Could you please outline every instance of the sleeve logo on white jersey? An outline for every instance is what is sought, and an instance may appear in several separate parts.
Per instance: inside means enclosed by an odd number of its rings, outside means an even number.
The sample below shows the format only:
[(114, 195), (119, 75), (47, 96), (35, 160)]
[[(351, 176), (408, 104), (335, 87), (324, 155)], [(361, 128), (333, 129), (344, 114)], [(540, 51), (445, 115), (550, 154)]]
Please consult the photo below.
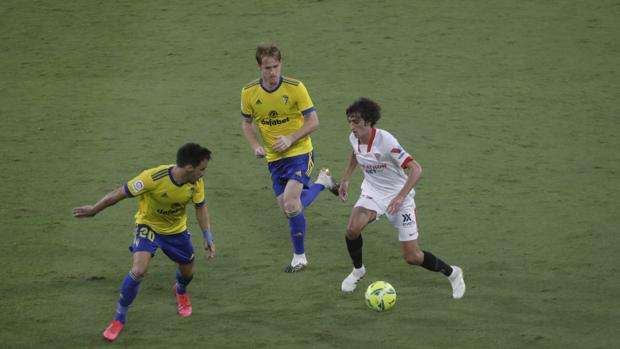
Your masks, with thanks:
[(390, 152), (394, 154), (400, 154), (404, 151), (400, 145), (399, 144), (396, 148), (392, 148)]
[(390, 152), (391, 153), (395, 155), (393, 156), (397, 156), (397, 159), (400, 160), (405, 154), (405, 152), (403, 148), (399, 145), (395, 148), (392, 148)]
[(144, 183), (140, 180), (139, 180), (135, 182), (131, 185), (135, 193), (137, 193), (144, 189)]

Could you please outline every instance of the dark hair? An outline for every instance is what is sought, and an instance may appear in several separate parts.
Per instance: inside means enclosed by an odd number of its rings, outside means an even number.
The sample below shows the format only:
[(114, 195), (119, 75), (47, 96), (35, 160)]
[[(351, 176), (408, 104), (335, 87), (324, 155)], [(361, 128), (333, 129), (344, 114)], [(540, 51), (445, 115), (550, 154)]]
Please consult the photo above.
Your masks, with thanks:
[(176, 162), (177, 166), (182, 167), (187, 165), (191, 165), (195, 167), (199, 166), (202, 161), (211, 159), (211, 152), (210, 150), (195, 143), (187, 143), (181, 146), (177, 152)]
[(259, 65), (263, 64), (262, 63), (263, 58), (267, 56), (272, 57), (278, 60), (279, 61), (281, 61), (281, 53), (279, 49), (273, 44), (269, 43), (262, 43), (257, 46), (256, 51), (256, 59)]
[(353, 102), (346, 110), (347, 119), (348, 117), (358, 116), (365, 121), (371, 123), (371, 127), (375, 125), (381, 117), (381, 107), (375, 102), (365, 97), (361, 97)]

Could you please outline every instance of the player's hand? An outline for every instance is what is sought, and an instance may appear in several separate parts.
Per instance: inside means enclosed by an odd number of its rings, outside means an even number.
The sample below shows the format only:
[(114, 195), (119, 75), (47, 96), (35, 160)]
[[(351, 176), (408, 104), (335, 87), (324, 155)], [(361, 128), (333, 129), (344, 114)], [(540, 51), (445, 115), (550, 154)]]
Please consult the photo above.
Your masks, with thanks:
[(293, 143), (293, 139), (289, 136), (284, 135), (280, 135), (275, 138), (279, 139), (272, 145), (273, 150), (279, 153), (286, 151), (291, 145)]
[(344, 202), (348, 199), (348, 195), (347, 188), (348, 190), (349, 181), (347, 180), (342, 180), (341, 182), (338, 190), (339, 194), (339, 198)]
[(405, 198), (398, 195), (392, 199), (387, 208), (387, 213), (392, 214), (399, 212), (400, 208), (401, 208)]
[(207, 258), (209, 259), (215, 257), (216, 248), (215, 243), (212, 239), (210, 243), (209, 241), (205, 239), (203, 242), (204, 249), (208, 252)]
[(259, 146), (254, 149), (254, 150), (256, 158), (264, 158), (266, 154), (266, 153), (263, 147), (261, 146)]
[(94, 205), (88, 205), (79, 207), (73, 209), (73, 216), (76, 218), (84, 218), (91, 217), (95, 216), (97, 212), (96, 211)]

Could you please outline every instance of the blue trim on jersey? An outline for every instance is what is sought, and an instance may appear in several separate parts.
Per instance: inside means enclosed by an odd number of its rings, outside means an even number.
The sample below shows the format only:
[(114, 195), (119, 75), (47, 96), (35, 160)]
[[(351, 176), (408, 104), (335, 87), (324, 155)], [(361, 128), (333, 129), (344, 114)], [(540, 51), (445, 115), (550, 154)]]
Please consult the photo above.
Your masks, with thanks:
[(183, 186), (182, 184), (178, 184), (174, 179), (172, 173), (172, 169), (175, 167), (171, 167), (169, 168), (168, 169), (168, 174), (172, 183), (178, 187), (182, 187)]
[(260, 81), (260, 85), (263, 90), (269, 93), (273, 93), (274, 92), (280, 87), (283, 82), (283, 80), (282, 76), (281, 76), (278, 83), (274, 89), (272, 90), (267, 89), (263, 84), (263, 81), (261, 77)]
[(124, 190), (128, 197), (134, 197), (134, 196), (129, 189), (127, 183), (125, 183), (124, 186)]
[(197, 208), (202, 207), (206, 205), (207, 201), (205, 198), (202, 202), (195, 204), (196, 209)]
[(249, 119), (253, 116), (247, 114), (244, 114), (242, 111), (241, 114), (244, 118)]
[(311, 108), (305, 110), (301, 112), (303, 116), (305, 116), (315, 110), (315, 107), (311, 107)]

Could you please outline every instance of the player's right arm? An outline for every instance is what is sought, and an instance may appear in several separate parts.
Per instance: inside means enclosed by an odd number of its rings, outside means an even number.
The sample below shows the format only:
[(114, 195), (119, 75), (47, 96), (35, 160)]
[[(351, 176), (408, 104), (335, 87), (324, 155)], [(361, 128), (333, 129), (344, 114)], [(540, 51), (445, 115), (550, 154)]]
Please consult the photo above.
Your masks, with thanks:
[(252, 115), (254, 115), (254, 111), (251, 104), (249, 95), (248, 91), (244, 88), (241, 92), (241, 105), (242, 125), (242, 129), (245, 137), (254, 152), (256, 158), (263, 158), (266, 154), (265, 150), (261, 144), (259, 143), (256, 131), (252, 123)]
[(265, 151), (262, 145), (259, 143), (257, 135), (253, 125), (252, 124), (252, 119), (248, 119), (244, 118), (242, 121), (242, 129), (245, 137), (253, 150), (256, 157), (261, 158), (265, 157)]
[(122, 186), (115, 189), (107, 194), (94, 205), (89, 205), (78, 207), (73, 209), (73, 216), (77, 218), (81, 218), (92, 217), (94, 216), (106, 208), (113, 205), (122, 200), (128, 197), (126, 192), (123, 186)]
[(358, 164), (354, 152), (351, 152), (351, 155), (349, 163), (345, 171), (339, 186), (339, 196), (342, 201), (346, 201), (348, 197), (348, 193), (347, 191), (349, 183), (349, 180), (354, 170)]

